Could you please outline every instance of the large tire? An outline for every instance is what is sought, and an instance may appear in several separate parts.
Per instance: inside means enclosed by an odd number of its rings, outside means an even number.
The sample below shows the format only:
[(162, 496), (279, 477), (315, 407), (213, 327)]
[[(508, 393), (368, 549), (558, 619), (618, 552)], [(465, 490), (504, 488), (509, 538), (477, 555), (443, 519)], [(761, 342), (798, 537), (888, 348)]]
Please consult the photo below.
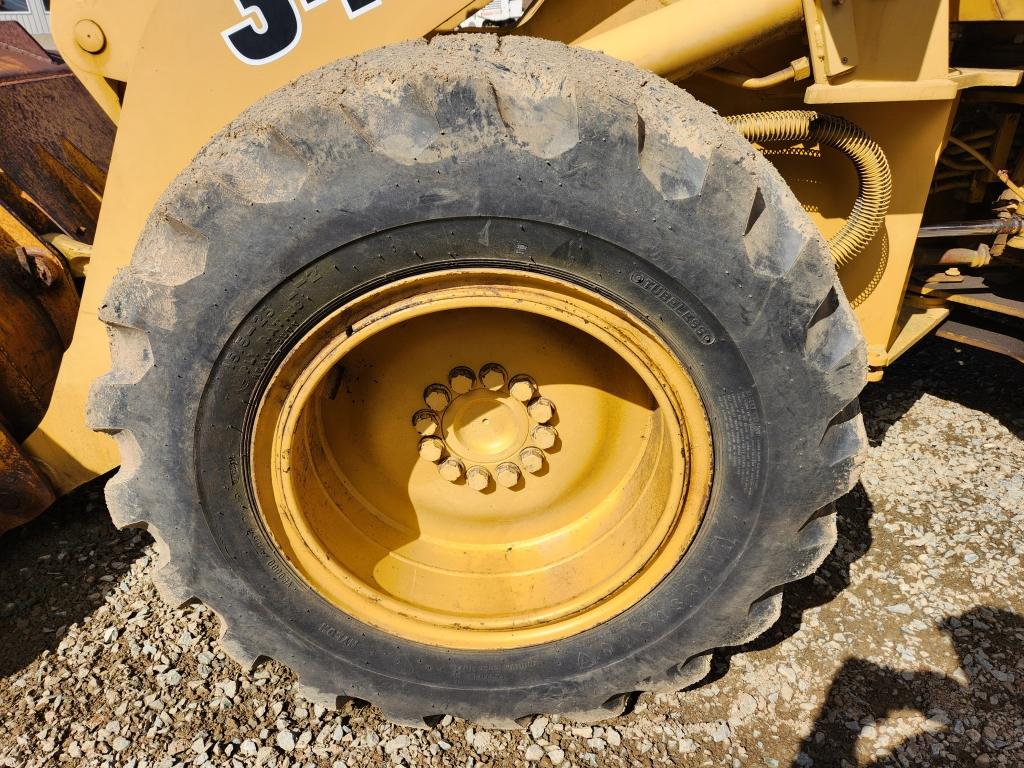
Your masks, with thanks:
[[(851, 489), (866, 441), (857, 399), (866, 373), (863, 341), (820, 236), (774, 168), (710, 109), (670, 84), (616, 60), (542, 40), (473, 36), (403, 44), (330, 65), (268, 96), (216, 136), (169, 188), (146, 225), (131, 263), (111, 287), (100, 314), (111, 330), (113, 370), (94, 385), (90, 423), (118, 439), (124, 466), (107, 487), (108, 504), (119, 526), (144, 525), (156, 536), (164, 555), (154, 578), (170, 601), (201, 599), (223, 618), (225, 647), (244, 664), (269, 656), (294, 667), (308, 695), (368, 699), (400, 723), (448, 713), (482, 722), (507, 723), (537, 713), (612, 713), (628, 691), (680, 689), (706, 676), (714, 648), (748, 642), (779, 617), (782, 585), (811, 573), (835, 544), (834, 500)], [(486, 260), (522, 270), (547, 270), (595, 287), (643, 316), (685, 363), (706, 404), (715, 444), (715, 481), (699, 535), (669, 577), (624, 614), (576, 636), (526, 648), (468, 652), (410, 643), (355, 621), (314, 596), (261, 538), (238, 466), (244, 421), (281, 350), (332, 303), (403, 272)]]

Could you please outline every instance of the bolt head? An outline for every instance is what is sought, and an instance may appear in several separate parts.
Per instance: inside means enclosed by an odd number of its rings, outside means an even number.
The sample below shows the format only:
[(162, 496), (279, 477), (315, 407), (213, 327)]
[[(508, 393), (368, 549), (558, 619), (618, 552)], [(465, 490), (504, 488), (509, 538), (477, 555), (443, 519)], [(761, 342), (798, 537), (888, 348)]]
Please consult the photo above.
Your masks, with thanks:
[(510, 380), (509, 385), (509, 393), (516, 399), (524, 403), (528, 402), (534, 398), (537, 392), (537, 386), (533, 380), (528, 376), (524, 375), (517, 375)]
[(82, 19), (75, 23), (74, 34), (77, 45), (84, 51), (91, 54), (97, 54), (103, 51), (106, 46), (106, 40), (105, 35), (102, 29), (95, 21), (88, 19)]
[(547, 450), (553, 447), (557, 441), (558, 435), (554, 428), (547, 425), (539, 425), (533, 429), (531, 435), (536, 445), (543, 450)]
[(424, 437), (419, 444), (419, 454), (422, 459), (434, 463), (439, 462), (444, 453), (444, 444), (441, 439), (434, 437)]
[(534, 448), (527, 448), (522, 451), (519, 456), (523, 469), (532, 474), (538, 474), (544, 468), (544, 456), (541, 450)]
[(549, 400), (545, 398), (538, 398), (528, 405), (528, 412), (531, 418), (540, 424), (545, 424), (553, 418), (555, 412), (553, 403)]
[(435, 413), (431, 410), (424, 409), (417, 412), (413, 418), (413, 426), (420, 435), (425, 436), (435, 435), (439, 432), (440, 426), (439, 420)]
[(474, 385), (476, 380), (476, 373), (471, 369), (464, 366), (459, 366), (451, 370), (449, 376), (449, 384), (452, 391), (457, 395), (464, 394), (470, 391)]
[(494, 363), (488, 363), (481, 368), (479, 376), (480, 382), (488, 389), (496, 391), (501, 389), (505, 386), (507, 379), (507, 373), (501, 365)]
[(425, 389), (423, 397), (425, 402), (429, 409), (438, 413), (443, 412), (452, 400), (451, 394), (447, 387), (441, 384), (432, 384)]
[(464, 471), (464, 467), (461, 461), (453, 457), (449, 457), (439, 464), (439, 474), (445, 480), (451, 483), (457, 482), (463, 475)]
[(467, 485), (472, 489), (479, 492), (483, 492), (489, 487), (491, 479), (490, 473), (484, 467), (471, 467), (467, 472)]
[(513, 488), (520, 480), (521, 476), (521, 472), (518, 466), (514, 463), (508, 462), (498, 466), (496, 470), (496, 478), (498, 483), (505, 488)]

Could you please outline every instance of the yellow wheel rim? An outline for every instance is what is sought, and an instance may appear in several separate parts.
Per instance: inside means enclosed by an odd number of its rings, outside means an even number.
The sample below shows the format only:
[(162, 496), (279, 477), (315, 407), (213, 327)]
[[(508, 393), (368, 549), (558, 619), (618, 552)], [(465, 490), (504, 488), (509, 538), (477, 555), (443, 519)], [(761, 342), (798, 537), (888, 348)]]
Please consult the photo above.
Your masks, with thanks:
[(632, 314), (601, 296), (559, 279), (511, 270), (477, 269), (419, 275), (375, 290), (334, 311), (292, 348), (273, 376), (255, 418), (250, 467), (260, 514), (273, 544), (310, 587), (346, 614), (401, 638), (437, 646), (479, 650), (523, 647), (571, 636), (613, 618), (641, 600), (674, 568), (695, 536), (706, 504), (712, 473), (712, 439), (701, 399), (684, 368), (668, 347)]

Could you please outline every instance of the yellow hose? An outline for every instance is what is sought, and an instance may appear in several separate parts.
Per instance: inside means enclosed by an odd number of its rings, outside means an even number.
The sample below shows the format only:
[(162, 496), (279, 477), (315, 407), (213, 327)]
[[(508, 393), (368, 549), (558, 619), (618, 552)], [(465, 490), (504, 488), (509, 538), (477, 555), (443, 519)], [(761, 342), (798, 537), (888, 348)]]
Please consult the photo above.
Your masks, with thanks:
[(892, 192), (892, 177), (886, 157), (880, 146), (855, 124), (841, 117), (810, 111), (785, 111), (754, 113), (731, 116), (726, 119), (750, 141), (761, 144), (770, 143), (815, 143), (832, 147), (845, 154), (855, 165), (859, 179), (859, 192), (851, 213), (840, 231), (829, 240), (829, 249), (837, 265), (842, 266), (853, 260), (871, 241), (883, 224), (890, 204)]

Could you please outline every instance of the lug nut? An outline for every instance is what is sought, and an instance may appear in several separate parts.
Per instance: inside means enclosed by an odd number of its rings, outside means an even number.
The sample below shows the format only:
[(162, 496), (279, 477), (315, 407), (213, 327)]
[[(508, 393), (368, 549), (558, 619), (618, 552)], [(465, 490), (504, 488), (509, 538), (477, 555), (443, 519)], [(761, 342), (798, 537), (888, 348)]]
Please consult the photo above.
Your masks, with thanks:
[(445, 480), (451, 483), (457, 482), (463, 475), (464, 471), (464, 467), (461, 461), (453, 457), (449, 457), (439, 464), (439, 474)]
[(489, 487), (491, 479), (490, 473), (484, 467), (474, 466), (469, 469), (466, 474), (468, 486), (474, 490), (479, 492), (483, 492)]
[(546, 398), (538, 398), (528, 405), (528, 412), (531, 418), (540, 424), (545, 424), (553, 418), (554, 414), (554, 404)]
[(451, 394), (446, 386), (439, 384), (432, 384), (425, 389), (423, 396), (424, 400), (428, 408), (438, 413), (443, 412), (447, 407), (451, 401)]
[(439, 420), (435, 413), (431, 410), (423, 409), (414, 414), (412, 422), (414, 427), (419, 434), (423, 436), (429, 436), (438, 434), (440, 425)]
[(531, 436), (538, 447), (545, 450), (552, 448), (555, 444), (558, 436), (556, 430), (552, 427), (545, 425), (539, 425), (532, 430)]
[(544, 463), (544, 455), (542, 451), (536, 448), (531, 447), (521, 451), (519, 457), (523, 467), (526, 471), (532, 474), (537, 474), (543, 469)]
[(510, 461), (499, 465), (496, 470), (496, 478), (498, 483), (505, 488), (511, 488), (519, 482), (521, 477), (521, 472), (518, 466)]
[(425, 437), (419, 441), (419, 454), (422, 459), (434, 463), (439, 462), (444, 453), (444, 444), (440, 438), (436, 437)]
[(505, 386), (507, 379), (507, 372), (502, 366), (496, 363), (488, 363), (480, 369), (479, 379), (485, 388), (492, 390), (500, 390)]
[(458, 366), (449, 373), (449, 382), (451, 390), (457, 395), (469, 392), (472, 388), (476, 380), (476, 373), (471, 369), (464, 366)]
[(533, 380), (527, 375), (516, 375), (509, 381), (509, 391), (512, 396), (521, 402), (526, 403), (533, 399), (537, 392), (537, 386)]

